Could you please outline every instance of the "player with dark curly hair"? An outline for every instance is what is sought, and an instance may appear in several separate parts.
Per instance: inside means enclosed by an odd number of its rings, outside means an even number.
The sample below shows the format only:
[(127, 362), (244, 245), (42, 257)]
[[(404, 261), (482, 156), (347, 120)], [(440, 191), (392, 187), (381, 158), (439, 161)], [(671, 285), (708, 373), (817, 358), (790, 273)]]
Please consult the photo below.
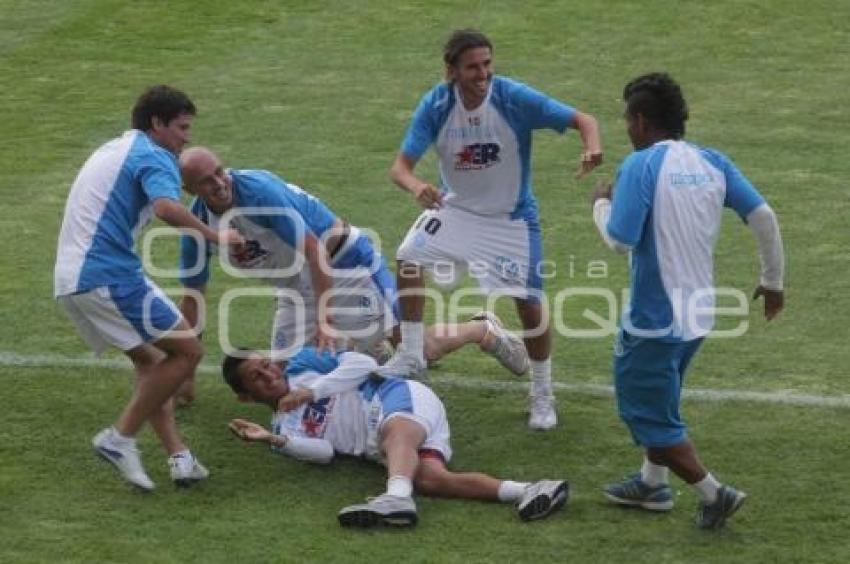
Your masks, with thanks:
[(783, 250), (776, 216), (760, 194), (726, 155), (682, 141), (689, 110), (679, 85), (666, 73), (651, 73), (629, 81), (623, 93), (627, 131), (635, 150), (620, 166), (613, 191), (610, 183), (598, 185), (593, 196), (593, 218), (606, 244), (618, 252), (631, 252), (631, 301), (616, 342), (614, 365), (615, 387), (620, 418), (627, 424), (636, 443), (646, 451), (641, 471), (604, 489), (605, 496), (614, 503), (657, 511), (670, 511), (675, 500), (667, 479), (670, 470), (693, 487), (700, 500), (696, 524), (703, 529), (718, 529), (740, 506), (747, 495), (730, 486), (720, 484), (700, 460), (679, 413), (680, 396), (685, 370), (714, 324), (715, 292), (713, 278), (713, 254), (724, 207), (731, 207), (751, 228), (758, 241), (762, 270), (755, 297), (765, 297), (765, 316), (769, 321), (783, 309)]

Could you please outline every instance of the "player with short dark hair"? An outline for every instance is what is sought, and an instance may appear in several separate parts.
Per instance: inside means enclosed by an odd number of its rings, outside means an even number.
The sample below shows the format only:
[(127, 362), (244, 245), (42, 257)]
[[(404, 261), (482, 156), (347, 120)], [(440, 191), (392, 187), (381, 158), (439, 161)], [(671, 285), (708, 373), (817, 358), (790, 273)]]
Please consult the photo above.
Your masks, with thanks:
[[(551, 380), (551, 338), (547, 312), (541, 303), (543, 288), (540, 268), (543, 260), (538, 209), (531, 182), (532, 133), (537, 129), (578, 130), (583, 146), (578, 176), (584, 175), (602, 162), (602, 150), (598, 125), (594, 118), (514, 80), (493, 74), (492, 43), (479, 31), (466, 29), (454, 32), (444, 47), (446, 81), (434, 87), (421, 100), (390, 171), (392, 181), (412, 195), (424, 210), (409, 231), (397, 254), (398, 265), (397, 282), (400, 291), (402, 344), (395, 357), (388, 363), (393, 373), (404, 374), (423, 368), (423, 270), (434, 271), (444, 266), (468, 270), (485, 292), (513, 297), (526, 335), (524, 341), (531, 359), (530, 428), (548, 430), (557, 424)], [(439, 189), (414, 174), (415, 165), (432, 144), (439, 159), (441, 185)]]
[(180, 90), (164, 85), (156, 85), (146, 90), (138, 99), (131, 112), (131, 127), (136, 130), (147, 131), (152, 129), (154, 117), (166, 124), (182, 115), (195, 116), (197, 112), (195, 105), (187, 95)]
[(205, 478), (208, 473), (192, 455), (177, 431), (170, 397), (186, 378), (190, 376), (202, 355), (200, 344), (170, 299), (144, 275), (142, 265), (134, 249), (138, 234), (154, 215), (172, 226), (196, 229), (205, 238), (223, 245), (243, 242), (239, 234), (231, 231), (216, 232), (201, 223), (180, 204), (180, 177), (176, 157), (188, 141), (195, 106), (182, 91), (162, 85), (148, 89), (138, 98), (132, 113), (133, 129), (97, 149), (84, 164), (70, 190), (59, 238), (53, 291), (88, 344), (98, 355), (110, 345), (120, 348), (132, 360), (138, 376), (133, 396), (113, 426), (98, 433), (92, 441), (97, 454), (117, 467), (127, 481), (146, 491), (155, 487), (141, 465), (134, 437), (145, 421), (149, 421), (169, 455), (171, 478), (180, 486)]
[(631, 252), (631, 302), (624, 316), (615, 347), (614, 376), (619, 415), (631, 431), (634, 441), (646, 451), (641, 471), (604, 489), (605, 496), (614, 503), (657, 511), (669, 511), (675, 502), (668, 481), (669, 469), (693, 487), (699, 498), (697, 525), (705, 529), (718, 529), (741, 505), (747, 495), (731, 486), (721, 484), (701, 462), (678, 411), (685, 371), (714, 323), (715, 291), (713, 277), (713, 252), (721, 224), (723, 207), (732, 208), (750, 227), (758, 242), (762, 271), (755, 297), (764, 296), (764, 316), (771, 321), (783, 308), (783, 248), (775, 214), (755, 188), (728, 157), (715, 150), (698, 147), (683, 140), (688, 111), (680, 86), (666, 73), (650, 73), (630, 81), (623, 92), (627, 132), (635, 151), (624, 160), (618, 171), (611, 202), (612, 185), (601, 183), (593, 194), (593, 218), (605, 242), (617, 252)]
[(231, 430), (245, 441), (267, 442), (276, 452), (314, 463), (329, 463), (336, 454), (359, 456), (385, 464), (388, 472), (387, 491), (365, 503), (342, 508), (337, 517), (342, 526), (372, 527), (376, 525), (413, 526), (418, 519), (413, 492), (429, 496), (489, 500), (515, 504), (521, 520), (544, 518), (568, 502), (568, 482), (561, 480), (546, 480), (530, 483), (502, 480), (480, 473), (450, 471), (445, 464), (451, 459), (450, 432), (443, 404), (427, 386), (415, 381), (375, 375), (377, 365), (371, 357), (353, 352), (333, 354), (307, 347), (281, 365), (245, 350), (223, 361), (223, 373), (225, 380), (241, 400), (266, 404), (274, 411), (270, 432), (257, 424), (237, 418), (230, 423)]

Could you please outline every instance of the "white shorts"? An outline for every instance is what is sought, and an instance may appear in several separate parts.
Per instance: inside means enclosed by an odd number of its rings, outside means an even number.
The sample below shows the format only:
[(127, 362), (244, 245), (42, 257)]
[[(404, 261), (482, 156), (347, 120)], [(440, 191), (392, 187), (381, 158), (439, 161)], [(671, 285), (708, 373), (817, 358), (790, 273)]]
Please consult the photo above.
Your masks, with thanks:
[(79, 332), (91, 349), (99, 356), (110, 344), (125, 352), (142, 344), (158, 340), (177, 326), (183, 318), (177, 307), (153, 282), (145, 278), (132, 283), (125, 283), (99, 287), (87, 292), (57, 297), (75, 324)]
[[(396, 297), (394, 281), (386, 267), (382, 266), (380, 270), (373, 274), (365, 267), (346, 269), (343, 276), (333, 277), (333, 294), (330, 301), (334, 328), (339, 334), (339, 349), (352, 350), (369, 354), (381, 345), (385, 337), (397, 323), (394, 310)], [(281, 288), (278, 298), (272, 333), (271, 349), (276, 357), (288, 357), (300, 350), (306, 344), (310, 344), (316, 332), (316, 301), (309, 272), (305, 269), (293, 288)]]
[(426, 430), (426, 438), (418, 450), (432, 450), (440, 453), (446, 463), (450, 460), (452, 453), (450, 442), (450, 429), (445, 410), (441, 401), (431, 389), (416, 381), (393, 378), (387, 378), (377, 390), (376, 395), (380, 404), (380, 413), (375, 431), (375, 442), (383, 425), (392, 418), (401, 417), (416, 422)]
[(476, 280), (480, 288), (486, 292), (502, 291), (521, 298), (535, 299), (543, 289), (539, 270), (542, 259), (542, 247), (539, 223), (534, 219), (512, 219), (508, 216), (482, 216), (463, 210), (446, 206), (438, 210), (424, 211), (410, 229), (397, 252), (397, 259), (423, 266), (439, 286), (453, 286), (467, 273)]

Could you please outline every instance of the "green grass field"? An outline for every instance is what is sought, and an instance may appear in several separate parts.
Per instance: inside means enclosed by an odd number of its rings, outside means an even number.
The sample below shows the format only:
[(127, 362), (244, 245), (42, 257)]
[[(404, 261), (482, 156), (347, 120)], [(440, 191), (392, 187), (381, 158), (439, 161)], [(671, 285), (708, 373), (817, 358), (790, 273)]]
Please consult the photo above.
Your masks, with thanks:
[[(845, 562), (850, 551), (847, 468), (850, 389), (844, 316), (850, 307), (846, 217), (850, 214), (847, 155), (850, 118), (843, 103), (850, 88), (850, 4), (841, 1), (591, 2), (434, 2), (395, 6), (378, 2), (160, 2), (0, 0), (0, 239), (0, 312), (0, 372), (4, 407), (0, 415), (0, 562), (82, 561), (667, 562)], [(609, 508), (599, 494), (601, 484), (632, 471), (640, 461), (608, 395), (592, 391), (610, 383), (611, 338), (555, 340), (553, 373), (560, 384), (558, 430), (543, 434), (526, 431), (523, 394), (491, 360), (468, 350), (444, 360), (434, 374), (436, 391), (444, 398), (453, 430), (454, 466), (519, 479), (566, 476), (574, 487), (568, 510), (542, 523), (522, 524), (508, 506), (420, 499), (420, 524), (414, 531), (341, 531), (334, 516), (339, 508), (382, 490), (382, 469), (357, 460), (336, 461), (330, 468), (310, 467), (237, 442), (224, 429), (234, 415), (268, 420), (262, 409), (235, 403), (216, 375), (204, 373), (197, 404), (179, 413), (182, 430), (214, 476), (190, 492), (171, 489), (164, 456), (147, 430), (140, 437), (147, 467), (160, 489), (147, 497), (133, 492), (90, 453), (89, 438), (115, 416), (129, 394), (132, 373), (125, 369), (72, 362), (91, 355), (51, 297), (55, 243), (69, 186), (89, 152), (128, 127), (129, 108), (144, 86), (164, 82), (186, 89), (199, 107), (192, 141), (213, 147), (234, 168), (268, 168), (315, 193), (351, 222), (378, 230), (389, 258), (418, 211), (411, 198), (389, 184), (387, 171), (419, 95), (441, 78), (440, 49), (451, 28), (478, 26), (494, 40), (496, 68), (599, 117), (607, 164), (580, 183), (572, 179), (580, 147), (578, 137), (539, 133), (535, 139), (534, 184), (541, 205), (546, 257), (558, 263), (559, 275), (546, 286), (552, 295), (568, 285), (620, 289), (627, 283), (626, 260), (607, 252), (592, 224), (587, 196), (596, 179), (610, 176), (630, 149), (622, 121), (620, 94), (625, 81), (643, 72), (666, 69), (681, 82), (691, 107), (688, 139), (726, 151), (760, 189), (779, 214), (787, 255), (787, 310), (768, 326), (753, 307), (746, 336), (708, 341), (688, 373), (690, 387), (727, 392), (728, 400), (687, 399), (683, 410), (705, 459), (715, 473), (751, 494), (746, 506), (720, 534), (701, 534), (691, 526), (697, 498), (679, 481), (675, 511), (661, 516)], [(728, 212), (716, 259), (718, 284), (751, 292), (759, 271), (750, 231)], [(230, 331), (248, 345), (266, 344), (273, 303), (257, 299), (241, 305)], [(604, 311), (602, 302), (577, 298), (555, 313), (572, 327), (589, 327), (582, 310)], [(172, 266), (177, 246), (166, 238), (156, 245), (157, 265)], [(207, 332), (207, 365), (219, 362), (215, 315)], [(235, 282), (217, 271), (211, 289), (212, 301)], [(608, 278), (587, 278), (586, 264), (607, 260)], [(777, 401), (814, 395), (813, 405), (799, 406)], [(432, 156), (419, 169), (435, 176)], [(499, 311), (516, 324), (506, 303)], [(746, 392), (768, 393), (758, 402)]]

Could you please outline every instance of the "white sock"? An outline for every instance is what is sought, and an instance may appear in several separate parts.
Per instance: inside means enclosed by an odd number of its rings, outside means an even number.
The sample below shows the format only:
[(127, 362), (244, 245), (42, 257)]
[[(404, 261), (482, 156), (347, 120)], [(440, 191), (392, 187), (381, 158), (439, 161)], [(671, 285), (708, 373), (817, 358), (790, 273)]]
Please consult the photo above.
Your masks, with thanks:
[(708, 504), (716, 502), (718, 491), (722, 485), (716, 479), (713, 475), (709, 472), (703, 480), (692, 484), (701, 501)]
[(531, 372), (531, 396), (546, 395), (552, 395), (551, 374), (551, 357), (543, 361), (530, 360)]
[(419, 359), (424, 361), (424, 327), (422, 322), (401, 321), (400, 325), (401, 333), (401, 348), (408, 352), (415, 354)]
[(641, 470), (641, 478), (643, 482), (653, 487), (669, 483), (669, 471), (668, 467), (652, 463), (649, 459), (645, 457)]
[(387, 494), (398, 497), (411, 497), (413, 491), (413, 487), (410, 479), (404, 476), (397, 475), (389, 478), (387, 482)]
[(522, 496), (526, 487), (530, 484), (526, 482), (518, 482), (507, 480), (505, 480), (500, 483), (498, 491), (498, 498), (500, 502), (509, 503), (516, 503)]

